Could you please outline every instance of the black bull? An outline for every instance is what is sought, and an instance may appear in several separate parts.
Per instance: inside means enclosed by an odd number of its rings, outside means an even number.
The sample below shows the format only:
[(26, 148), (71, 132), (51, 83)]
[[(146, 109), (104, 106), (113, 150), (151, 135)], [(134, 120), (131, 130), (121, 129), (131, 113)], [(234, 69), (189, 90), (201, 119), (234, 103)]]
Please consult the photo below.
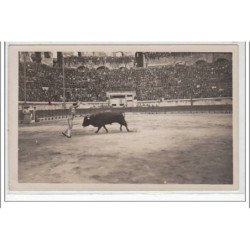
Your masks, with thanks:
[(102, 127), (105, 129), (108, 134), (108, 131), (105, 125), (115, 123), (119, 123), (120, 125), (120, 131), (122, 131), (122, 126), (126, 126), (125, 127), (128, 132), (130, 132), (127, 126), (127, 122), (125, 120), (123, 113), (113, 112), (101, 112), (103, 113), (98, 113), (90, 115), (85, 116), (83, 122), (82, 126), (85, 127), (91, 125), (98, 128), (96, 132), (97, 134), (101, 128)]

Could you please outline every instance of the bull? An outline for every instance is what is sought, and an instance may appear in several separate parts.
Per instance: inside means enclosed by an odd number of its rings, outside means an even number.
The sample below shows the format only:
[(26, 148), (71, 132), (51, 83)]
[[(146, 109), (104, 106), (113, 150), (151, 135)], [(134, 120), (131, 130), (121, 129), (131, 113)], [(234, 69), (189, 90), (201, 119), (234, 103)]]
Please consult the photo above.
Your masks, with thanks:
[(118, 112), (101, 112), (103, 113), (98, 113), (90, 115), (85, 116), (82, 125), (83, 127), (87, 127), (87, 126), (91, 125), (98, 128), (96, 132), (97, 134), (102, 127), (106, 130), (107, 134), (108, 132), (106, 125), (114, 123), (116, 123), (120, 124), (120, 131), (122, 131), (122, 126), (126, 126), (125, 127), (128, 133), (129, 132), (131, 131), (128, 128), (127, 123), (123, 114), (124, 113)]

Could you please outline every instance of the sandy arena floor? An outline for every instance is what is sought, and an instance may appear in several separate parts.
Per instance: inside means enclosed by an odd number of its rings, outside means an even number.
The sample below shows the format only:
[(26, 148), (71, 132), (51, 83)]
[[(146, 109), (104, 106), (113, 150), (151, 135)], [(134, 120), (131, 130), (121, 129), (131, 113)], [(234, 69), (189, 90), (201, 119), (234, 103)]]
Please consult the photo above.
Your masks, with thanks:
[(125, 131), (119, 132), (119, 124), (108, 125), (109, 134), (102, 128), (98, 135), (93, 132), (97, 129), (91, 126), (85, 128), (81, 126), (83, 118), (75, 118), (72, 138), (68, 139), (60, 133), (66, 129), (67, 120), (50, 121), (19, 127), (19, 181), (26, 183), (136, 183), (161, 184), (165, 183), (178, 184), (232, 184), (232, 114), (137, 114), (125, 113), (129, 128), (134, 132), (129, 133)]

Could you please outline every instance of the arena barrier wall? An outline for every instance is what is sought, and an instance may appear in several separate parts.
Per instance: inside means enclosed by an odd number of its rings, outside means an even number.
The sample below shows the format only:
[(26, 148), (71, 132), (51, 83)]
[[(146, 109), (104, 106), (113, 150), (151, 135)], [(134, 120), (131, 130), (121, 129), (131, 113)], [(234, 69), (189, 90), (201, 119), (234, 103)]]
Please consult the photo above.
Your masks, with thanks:
[[(148, 101), (138, 101), (137, 107), (131, 107), (113, 108), (108, 106), (107, 102), (89, 102), (81, 103), (77, 111), (77, 116), (83, 116), (87, 114), (91, 114), (100, 111), (108, 111), (112, 110), (122, 112), (127, 112), (146, 113), (150, 114), (159, 113), (180, 113), (184, 112), (197, 113), (205, 112), (210, 113), (232, 113), (232, 98), (201, 98), (199, 99), (192, 99), (172, 100), (154, 101), (156, 100)], [(42, 102), (27, 102), (25, 105), (24, 102), (19, 102), (19, 122), (23, 124), (23, 106), (28, 104), (32, 119), (34, 119), (30, 122), (37, 122), (41, 121), (62, 119), (67, 117), (68, 113), (68, 107), (73, 103), (66, 103), (65, 106), (61, 103), (56, 103), (50, 104)]]
[(162, 100), (154, 101), (156, 100), (142, 101), (137, 101), (137, 106), (156, 106), (163, 107), (189, 106), (198, 106), (217, 105), (232, 105), (232, 98), (228, 97), (223, 97), (221, 98), (207, 98), (187, 99), (180, 99), (166, 100)]

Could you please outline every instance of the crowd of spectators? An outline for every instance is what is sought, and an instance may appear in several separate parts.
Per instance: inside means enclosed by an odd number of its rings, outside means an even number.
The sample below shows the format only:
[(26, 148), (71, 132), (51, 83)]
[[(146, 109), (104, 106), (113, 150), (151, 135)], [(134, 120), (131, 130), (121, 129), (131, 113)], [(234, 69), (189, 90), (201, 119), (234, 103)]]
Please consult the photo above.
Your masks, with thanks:
[(81, 57), (75, 56), (71, 56), (69, 57), (65, 57), (64, 60), (66, 66), (69, 67), (76, 67), (80, 64), (89, 65), (102, 65), (107, 63), (112, 64), (127, 64), (132, 63), (134, 62), (134, 58), (130, 56), (115, 57), (109, 56), (79, 56)]
[[(183, 65), (155, 67), (122, 69), (115, 69), (111, 70), (105, 69), (99, 70), (87, 68), (81, 71), (70, 68), (65, 68), (64, 72), (65, 92), (66, 101), (73, 101), (77, 100), (84, 101), (106, 101), (106, 92), (111, 91), (136, 91), (137, 100), (151, 100), (172, 99), (207, 98), (218, 97), (232, 97), (232, 63), (225, 60), (213, 63), (198, 63), (191, 66)], [(25, 67), (23, 63), (19, 63), (19, 100), (23, 101), (25, 98), (25, 88), (26, 90), (26, 101), (40, 101), (59, 102), (63, 100), (63, 72), (62, 68), (52, 67), (41, 64), (33, 63), (27, 63)], [(23, 71), (26, 69), (26, 77)]]

